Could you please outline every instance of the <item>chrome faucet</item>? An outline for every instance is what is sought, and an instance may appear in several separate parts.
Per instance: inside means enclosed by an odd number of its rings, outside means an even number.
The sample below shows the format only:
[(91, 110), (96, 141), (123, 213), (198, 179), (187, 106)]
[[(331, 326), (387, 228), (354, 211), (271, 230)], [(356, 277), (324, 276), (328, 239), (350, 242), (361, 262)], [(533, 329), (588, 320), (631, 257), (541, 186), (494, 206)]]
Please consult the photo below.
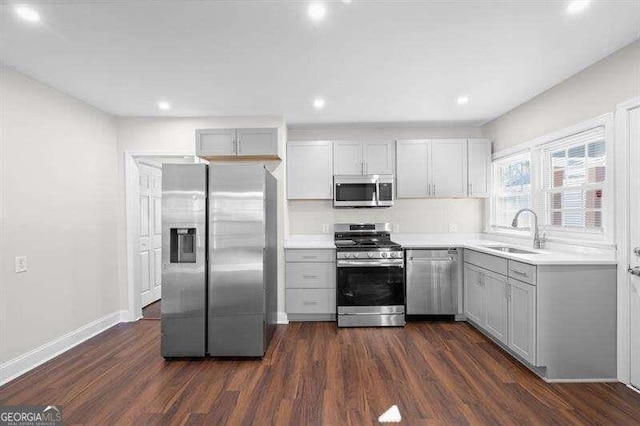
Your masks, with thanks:
[(528, 208), (522, 208), (516, 213), (512, 222), (512, 227), (517, 229), (518, 223), (518, 216), (524, 212), (529, 212), (533, 215), (534, 219), (534, 231), (533, 248), (540, 249), (542, 244), (544, 243), (544, 234), (541, 239), (539, 233), (538, 222), (538, 218), (536, 213), (532, 209)]

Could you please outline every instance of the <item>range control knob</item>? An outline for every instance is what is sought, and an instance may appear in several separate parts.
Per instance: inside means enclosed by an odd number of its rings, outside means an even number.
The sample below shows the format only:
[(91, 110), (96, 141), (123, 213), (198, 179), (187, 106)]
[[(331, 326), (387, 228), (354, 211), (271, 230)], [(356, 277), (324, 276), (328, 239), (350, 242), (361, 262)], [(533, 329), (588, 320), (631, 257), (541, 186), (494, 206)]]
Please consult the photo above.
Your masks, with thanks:
[(397, 256), (397, 252), (391, 252), (390, 254), (392, 258), (396, 258)]
[(358, 258), (359, 257), (359, 253), (355, 253), (352, 255), (354, 258)]
[(367, 253), (367, 255), (369, 258), (373, 258), (374, 257), (374, 253)]
[(382, 252), (381, 255), (382, 258), (386, 258), (388, 257), (388, 253), (384, 252)]

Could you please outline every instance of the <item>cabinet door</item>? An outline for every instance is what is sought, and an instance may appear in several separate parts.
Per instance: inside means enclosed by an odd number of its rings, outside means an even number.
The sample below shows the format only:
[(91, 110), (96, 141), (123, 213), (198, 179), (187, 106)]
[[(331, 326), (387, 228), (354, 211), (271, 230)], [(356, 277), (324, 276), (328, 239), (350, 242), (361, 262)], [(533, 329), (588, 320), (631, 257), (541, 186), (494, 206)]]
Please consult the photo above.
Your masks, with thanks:
[(208, 156), (232, 156), (236, 155), (235, 149), (236, 129), (203, 129), (201, 130), (196, 130), (196, 155), (205, 157)]
[(430, 140), (405, 140), (403, 141), (397, 141), (396, 148), (397, 156), (396, 185), (398, 198), (422, 198), (429, 197), (429, 160)]
[(482, 281), (482, 277), (481, 270), (474, 266), (465, 263), (464, 268), (464, 309), (466, 317), (482, 327), (485, 327), (485, 293)]
[(237, 129), (237, 155), (244, 156), (277, 156), (277, 129), (273, 128), (255, 128), (251, 129)]
[(358, 141), (335, 141), (333, 144), (333, 170), (335, 175), (359, 175), (363, 174), (362, 143)]
[(432, 196), (439, 197), (465, 197), (467, 194), (467, 139), (433, 139), (431, 149), (431, 172)]
[(394, 141), (368, 141), (363, 143), (363, 152), (364, 174), (393, 174), (394, 170)]
[(506, 277), (489, 271), (484, 271), (484, 277), (486, 313), (485, 329), (497, 339), (506, 345), (507, 344), (508, 304), (508, 286)]
[(536, 287), (534, 286), (517, 280), (509, 279), (509, 317), (508, 321), (509, 327), (509, 334), (508, 347), (531, 364), (536, 366), (535, 352), (536, 354)]
[(332, 145), (330, 141), (306, 141), (304, 142), (287, 142), (287, 193), (288, 199), (332, 199)]
[(484, 139), (468, 139), (468, 195), (471, 197), (488, 197), (490, 190), (491, 147), (491, 141)]

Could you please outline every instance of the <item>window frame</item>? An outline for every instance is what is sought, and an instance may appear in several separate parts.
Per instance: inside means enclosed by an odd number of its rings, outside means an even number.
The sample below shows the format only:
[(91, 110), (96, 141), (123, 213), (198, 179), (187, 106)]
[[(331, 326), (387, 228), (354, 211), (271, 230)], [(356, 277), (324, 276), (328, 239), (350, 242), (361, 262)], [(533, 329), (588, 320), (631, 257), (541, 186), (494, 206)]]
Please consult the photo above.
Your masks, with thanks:
[(492, 161), (491, 170), (491, 178), (490, 210), (488, 227), (491, 233), (508, 235), (513, 236), (525, 236), (532, 235), (533, 230), (529, 227), (522, 227), (514, 228), (497, 225), (498, 186), (501, 182), (500, 175), (500, 168), (507, 163), (516, 163), (528, 159), (530, 164), (530, 188), (528, 205), (524, 207), (532, 208), (533, 202), (534, 180), (534, 175), (533, 164), (530, 150), (523, 151), (508, 155)]
[[(548, 241), (599, 247), (603, 246), (610, 247), (615, 246), (615, 216), (614, 171), (613, 166), (615, 157), (613, 113), (608, 113), (595, 118), (496, 153), (493, 155), (492, 168), (492, 178), (495, 178), (494, 164), (501, 163), (512, 157), (529, 153), (531, 163), (531, 187), (530, 208), (535, 211), (539, 218), (540, 232), (545, 234)], [(575, 228), (545, 227), (543, 219), (544, 212), (541, 208), (544, 195), (546, 191), (543, 186), (544, 166), (543, 156), (545, 151), (555, 146), (562, 145), (565, 140), (585, 132), (591, 131), (599, 127), (603, 128), (604, 139), (606, 154), (605, 165), (606, 171), (604, 183), (602, 187), (604, 195), (602, 202), (602, 232)], [(503, 228), (497, 228), (493, 226), (496, 212), (495, 197), (495, 188), (492, 183), (492, 190), (488, 207), (486, 229), (487, 233), (517, 236), (529, 236), (533, 234), (533, 230), (526, 232), (508, 231)]]

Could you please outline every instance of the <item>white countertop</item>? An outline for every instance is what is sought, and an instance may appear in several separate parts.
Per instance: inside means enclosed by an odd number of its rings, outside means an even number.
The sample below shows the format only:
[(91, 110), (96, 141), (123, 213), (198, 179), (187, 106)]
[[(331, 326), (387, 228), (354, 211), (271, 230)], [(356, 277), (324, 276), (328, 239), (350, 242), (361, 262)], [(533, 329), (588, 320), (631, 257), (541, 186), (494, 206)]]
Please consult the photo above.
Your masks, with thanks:
[[(406, 249), (420, 249), (457, 247), (471, 249), (493, 255), (534, 265), (577, 265), (581, 264), (604, 265), (613, 265), (617, 264), (614, 251), (599, 251), (592, 250), (588, 252), (581, 251), (539, 250), (533, 249), (528, 246), (512, 244), (492, 239), (488, 235), (478, 234), (463, 234), (450, 233), (446, 234), (392, 234), (392, 240), (400, 244)], [(319, 234), (309, 235), (295, 234), (285, 240), (285, 249), (335, 249), (332, 234)], [(536, 254), (507, 253), (494, 250), (486, 247), (492, 245), (509, 246), (535, 252)]]

